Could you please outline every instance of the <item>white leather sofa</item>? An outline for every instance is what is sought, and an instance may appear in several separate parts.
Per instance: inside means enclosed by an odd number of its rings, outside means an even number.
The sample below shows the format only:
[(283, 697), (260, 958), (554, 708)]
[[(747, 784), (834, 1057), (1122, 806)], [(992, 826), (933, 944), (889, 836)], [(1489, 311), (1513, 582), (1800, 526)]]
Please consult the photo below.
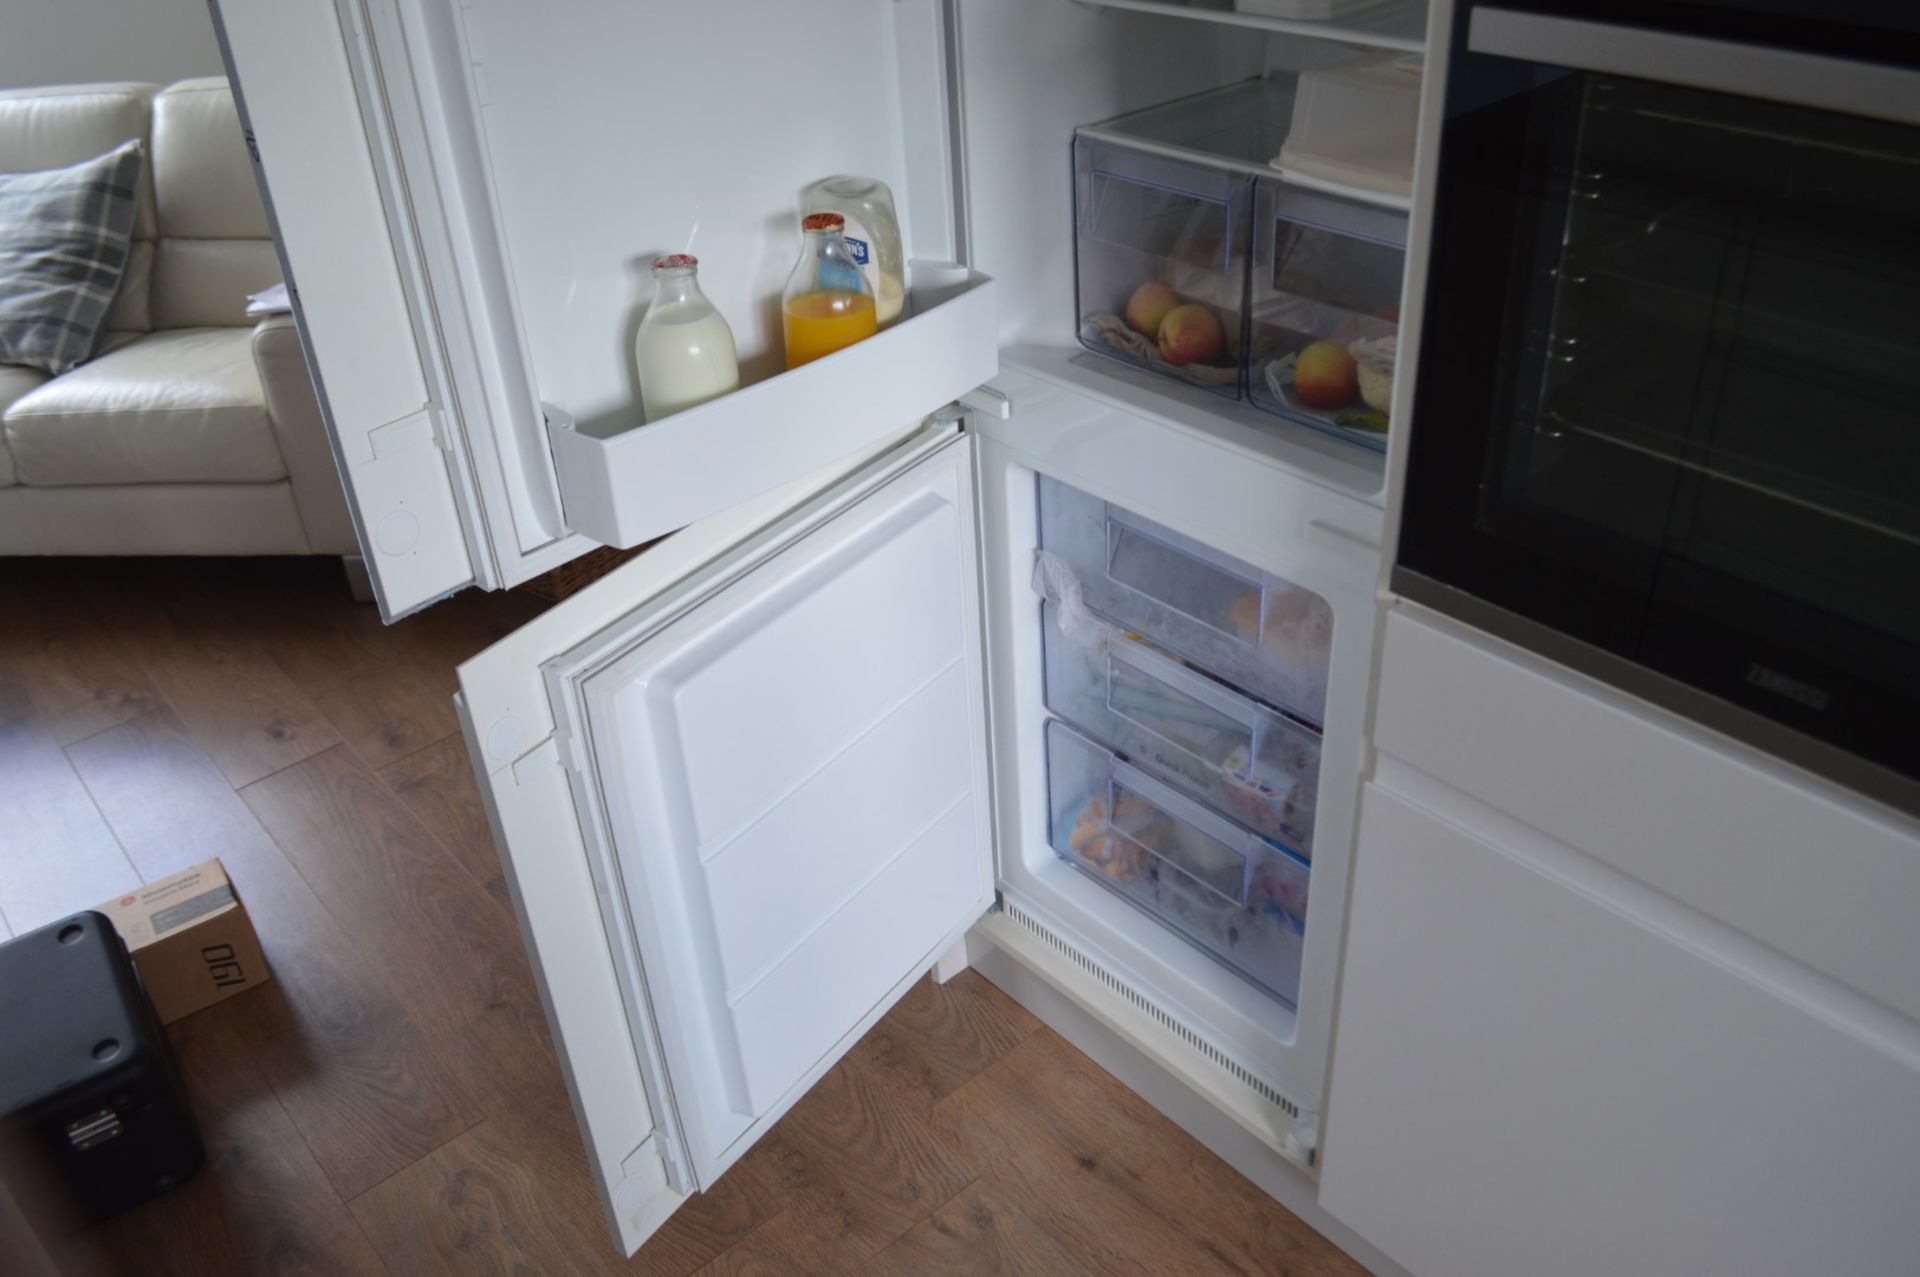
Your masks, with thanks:
[(36, 171), (76, 163), (136, 137), (148, 143), (131, 259), (95, 358), (56, 379), (24, 367), (0, 364), (0, 555), (230, 555), (359, 553), (295, 327), (284, 314), (257, 324), (244, 314), (248, 297), (282, 278), (227, 81), (214, 77), (170, 85), (104, 84), (0, 92), (0, 172)]

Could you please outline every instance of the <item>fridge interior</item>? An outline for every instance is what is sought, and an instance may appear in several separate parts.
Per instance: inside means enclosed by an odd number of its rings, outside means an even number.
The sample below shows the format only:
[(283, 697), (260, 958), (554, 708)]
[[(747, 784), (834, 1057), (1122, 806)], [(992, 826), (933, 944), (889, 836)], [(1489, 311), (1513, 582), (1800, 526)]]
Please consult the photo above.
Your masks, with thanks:
[[(482, 1), (402, 6), (372, 26), (378, 73), (362, 90), (384, 97), (408, 200), (431, 220), (429, 273), (462, 303), (436, 317), (452, 347), (459, 400), (484, 488), (508, 508), (487, 513), (496, 554), (531, 556), (571, 530), (605, 543), (628, 545), (671, 528), (575, 514), (611, 503), (664, 502), (670, 494), (642, 488), (645, 474), (685, 467), (687, 451), (777, 457), (793, 447), (785, 422), (842, 406), (870, 418), (835, 444), (850, 453), (957, 397), (990, 355), (1118, 399), (1177, 428), (1265, 456), (1377, 503), (1385, 469), (1379, 457), (1241, 401), (1232, 369), (1223, 395), (1083, 359), (1074, 298), (1074, 130), (1098, 122), (1214, 164), (1266, 165), (1284, 139), (1284, 111), (1300, 69), (1371, 56), (1340, 23), (1237, 22), (1234, 10), (1150, 5), (1151, 14), (1047, 0), (828, 0), (808, 7), (678, 3), (628, 8), (565, 0), (537, 8)], [(877, 177), (891, 187), (900, 216), (913, 298), (908, 321), (830, 359), (809, 379), (784, 370), (777, 298), (798, 249), (799, 192), (833, 172)], [(650, 259), (668, 251), (697, 255), (702, 287), (734, 330), (743, 388), (649, 431), (641, 416), (632, 341), (651, 294)], [(1416, 6), (1395, 5), (1395, 32), (1365, 37), (1406, 48)], [(954, 352), (946, 373), (902, 386), (936, 349)], [(1229, 314), (1231, 355), (1237, 359), (1243, 327)], [(955, 308), (989, 285), (992, 305)], [(974, 315), (989, 308), (999, 317), (991, 332)], [(794, 474), (831, 459), (800, 456)]]
[[(1385, 452), (1406, 252), (1407, 203), (1400, 195), (1302, 175), (1283, 163), (1315, 149), (1364, 159), (1411, 147), (1412, 122), (1404, 90), (1418, 85), (1417, 60), (1407, 55), (1349, 63), (1389, 77), (1400, 97), (1383, 99), (1321, 88), (1314, 77), (1272, 63), (1260, 76), (1074, 130), (1076, 301), (1079, 343), (1087, 350), (1257, 408), (1374, 453)], [(1154, 330), (1155, 316), (1173, 305), (1200, 306), (1220, 321), (1217, 338), (1202, 321)]]
[(1023, 611), (1042, 630), (1049, 847), (1064, 861), (1288, 1008), (1298, 1007), (1325, 708), (1334, 634), (1334, 612), (1321, 595), (1045, 475), (1034, 483), (1038, 516), (1035, 589), (1043, 604)]
[(1342, 525), (1359, 541), (1377, 537), (1378, 511), (1266, 461), (1257, 462), (1035, 374), (1015, 369), (999, 378), (1023, 413), (982, 427), (980, 462), (999, 879), (1008, 922), (1081, 967), (1288, 1115), (1318, 1108), (1325, 1075), (1371, 654), (1378, 558), (1322, 531)]
[[(1380, 506), (1385, 459), (1329, 431), (1093, 354), (1081, 346), (1075, 296), (1074, 130), (1090, 123), (1236, 172), (1252, 209), (1255, 159), (1278, 153), (1280, 109), (1300, 71), (1369, 55), (1339, 23), (1239, 22), (1231, 8), (1084, 5), (1062, 0), (827, 0), (809, 7), (680, 2), (635, 9), (566, 0), (537, 8), (478, 0), (401, 10), (409, 83), (388, 88), (415, 94), (440, 215), (446, 219), (470, 342), (496, 351), (503, 372), (472, 388), (515, 495), (511, 521), (524, 546), (561, 534), (528, 496), (546, 476), (576, 533), (623, 546), (672, 530), (753, 466), (794, 475), (902, 431), (988, 377), (1020, 384), (1016, 424), (1079, 413), (1132, 423), (1125, 432), (1097, 426), (1074, 444), (1136, 487), (1160, 482), (1139, 427), (1165, 437), (1195, 481), (1241, 485), (1262, 538), (1236, 554), (1140, 513), (1143, 502), (1099, 502), (1098, 527), (1073, 519), (1030, 470), (1021, 497), (984, 521), (1007, 545), (1024, 594), (1012, 683), (1023, 787), (1044, 789), (1055, 756), (1060, 811), (1042, 795), (1022, 794), (1022, 827), (1001, 853), (1013, 894), (1048, 911), (1144, 985), (1316, 1104), (1327, 1038), (1354, 785), (1350, 760), (1323, 773), (1321, 735), (1353, 754), (1369, 655), (1333, 649), (1336, 608), (1370, 606), (1377, 554), (1362, 537), (1342, 545), (1344, 602), (1266, 561), (1299, 556), (1316, 501)], [(833, 172), (877, 177), (893, 188), (914, 299), (903, 323), (797, 371), (782, 371), (777, 297), (797, 251), (800, 190)], [(659, 423), (641, 421), (631, 343), (650, 293), (647, 262), (665, 251), (698, 255), (703, 289), (734, 328), (743, 389)], [(1123, 883), (1074, 856), (1073, 833), (1104, 786), (1108, 840), (1127, 839), (1154, 872)], [(1080, 568), (1086, 616), (1070, 617), (1026, 582), (1042, 548)], [(1406, 48), (1420, 7), (1395, 2), (1393, 48)], [(825, 439), (840, 450), (798, 468), (796, 448)], [(1282, 1065), (1297, 1039), (1318, 1059)], [(664, 527), (628, 516), (678, 510)], [(1089, 659), (1108, 661), (1097, 697)]]

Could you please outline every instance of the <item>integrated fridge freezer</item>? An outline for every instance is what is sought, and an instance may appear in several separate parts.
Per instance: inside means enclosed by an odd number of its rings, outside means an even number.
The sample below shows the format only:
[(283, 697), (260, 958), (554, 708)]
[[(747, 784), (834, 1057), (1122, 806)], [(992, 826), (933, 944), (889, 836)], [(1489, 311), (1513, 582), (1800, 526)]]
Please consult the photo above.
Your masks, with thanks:
[[(686, 529), (462, 666), (462, 717), (616, 1235), (631, 1250), (687, 1195), (709, 1186), (919, 977), (957, 943), (993, 946), (1091, 1003), (1106, 1002), (1182, 1080), (1279, 1156), (1311, 1169), (1328, 1052), (1371, 644), (1337, 641), (1374, 625), (1370, 508), (1159, 422), (1093, 400), (1009, 362), (992, 383), (1012, 413), (965, 428), (932, 424), (821, 490), (804, 484)], [(1294, 589), (1326, 604), (1325, 710), (1318, 729), (1175, 655), (1178, 615), (1111, 617), (1089, 610), (1064, 662), (1052, 598), (1065, 570), (1045, 571), (1048, 513), (1064, 505), (1102, 528), (1158, 538), (1157, 549), (1233, 565), (1268, 603)], [(1104, 794), (1126, 794), (1102, 836), (1138, 848), (1137, 873), (1110, 876), (1077, 849), (1067, 824)], [(1145, 699), (1099, 696), (1130, 728), (1087, 712), (1086, 688), (1059, 680), (1070, 671), (1131, 670), (1158, 680)], [(1265, 792), (1228, 742), (1232, 724), (1272, 761)], [(1073, 560), (1085, 581), (1133, 566), (1103, 539), (1095, 561)], [(1255, 828), (1309, 811), (1312, 839), (1289, 843)], [(1221, 783), (1246, 786), (1241, 807), (1196, 786), (1211, 754)], [(1116, 454), (1079, 455), (1088, 433), (1127, 442), (1149, 466)], [(1213, 735), (1192, 734), (1178, 716), (1219, 714)]]
[[(687, 1195), (709, 1186), (921, 975), (962, 939), (1009, 957), (1089, 1006), (1275, 1156), (1311, 1169), (1327, 1063), (1375, 616), (1382, 459), (1235, 404), (1211, 405), (1075, 347), (1068, 140), (1074, 125), (1260, 72), (1274, 50), (1240, 28), (1008, 0), (839, 0), (810, 7), (676, 3), (637, 13), (581, 1), (530, 8), (485, 0), (221, 0), (223, 29), (359, 526), (389, 616), (474, 581), (511, 584), (590, 548), (667, 538), (462, 667), (462, 718), (609, 1221), (622, 1248), (635, 1250)], [(783, 210), (807, 181), (837, 169), (870, 172), (894, 185), (912, 262), (912, 318), (804, 369), (770, 376), (766, 297), (786, 264)], [(627, 377), (632, 258), (695, 247), (710, 295), (738, 326), (748, 385), (663, 423), (637, 424)], [(799, 66), (845, 70), (809, 78), (794, 110)], [(634, 50), (674, 49), (634, 72)]]

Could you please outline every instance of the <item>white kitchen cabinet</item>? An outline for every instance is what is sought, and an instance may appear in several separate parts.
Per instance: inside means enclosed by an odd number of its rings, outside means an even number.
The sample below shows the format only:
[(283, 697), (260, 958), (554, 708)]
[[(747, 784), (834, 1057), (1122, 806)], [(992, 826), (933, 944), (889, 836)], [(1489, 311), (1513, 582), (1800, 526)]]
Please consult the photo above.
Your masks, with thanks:
[[(220, 0), (218, 11), (383, 612), (394, 618), (468, 583), (513, 584), (596, 546), (660, 542), (462, 667), (462, 718), (613, 1234), (630, 1253), (690, 1194), (706, 1188), (920, 976), (965, 935), (1103, 1014), (1187, 1096), (1311, 1197), (1377, 616), (1382, 460), (1253, 412), (1217, 411), (1110, 369), (1075, 346), (1068, 139), (1075, 125), (1262, 72), (1269, 38), (1222, 25), (1018, 0), (833, 0), (802, 6), (723, 0), (619, 7), (582, 0)], [(1311, 818), (1266, 834), (1165, 792), (1153, 836), (1156, 874), (1192, 876), (1200, 832), (1238, 858), (1209, 864), (1194, 892), (1113, 891), (1052, 838), (1055, 815), (1085, 798), (1048, 769), (1040, 504), (1051, 482), (1098, 514), (1076, 571), (1134, 589), (1168, 645), (1207, 669), (1220, 624), (1245, 651), (1211, 671), (1227, 679), (1260, 670), (1275, 600), (1315, 600), (1312, 658), (1284, 690), (1241, 689), (1298, 703), (1243, 708), (1237, 723), (1290, 713), (1318, 746), (1262, 781)], [(875, 337), (793, 372), (781, 372), (777, 308), (801, 187), (834, 171), (876, 175), (893, 187), (908, 245), (912, 316)], [(650, 256), (675, 249), (700, 255), (703, 288), (736, 329), (744, 388), (659, 423), (637, 420), (630, 349)], [(1203, 566), (1245, 612), (1214, 618), (1167, 583)], [(1235, 910), (1282, 939), (1264, 964), (1236, 954)], [(1165, 729), (1172, 692), (1195, 676), (1147, 687)], [(1234, 699), (1181, 694), (1177, 716)]]
[(1920, 901), (1920, 823), (1565, 669), (1420, 608), (1400, 605), (1386, 619), (1373, 741), (1380, 751), (1578, 849), (1591, 857), (1911, 1018), (1920, 1020), (1920, 928), (1913, 925), (1913, 902)]
[[(1912, 1203), (1920, 1198), (1920, 1032), (1896, 972), (1913, 970), (1898, 874), (1911, 872), (1918, 834), (1894, 818), (1563, 670), (1403, 604), (1389, 617), (1375, 730), (1380, 755), (1363, 797), (1326, 1135), (1321, 1204), (1413, 1272), (1434, 1277), (1604, 1273), (1873, 1274), (1920, 1271)], [(1893, 901), (1849, 897), (1879, 881)]]

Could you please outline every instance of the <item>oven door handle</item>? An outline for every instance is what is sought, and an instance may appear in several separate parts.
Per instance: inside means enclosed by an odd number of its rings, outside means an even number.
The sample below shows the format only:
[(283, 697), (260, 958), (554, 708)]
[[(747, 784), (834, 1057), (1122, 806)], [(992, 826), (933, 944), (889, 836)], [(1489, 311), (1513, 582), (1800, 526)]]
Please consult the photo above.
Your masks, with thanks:
[(1920, 72), (1898, 67), (1663, 31), (1480, 6), (1471, 13), (1467, 47), (1473, 52), (1574, 69), (1620, 75), (1908, 124), (1920, 124)]

